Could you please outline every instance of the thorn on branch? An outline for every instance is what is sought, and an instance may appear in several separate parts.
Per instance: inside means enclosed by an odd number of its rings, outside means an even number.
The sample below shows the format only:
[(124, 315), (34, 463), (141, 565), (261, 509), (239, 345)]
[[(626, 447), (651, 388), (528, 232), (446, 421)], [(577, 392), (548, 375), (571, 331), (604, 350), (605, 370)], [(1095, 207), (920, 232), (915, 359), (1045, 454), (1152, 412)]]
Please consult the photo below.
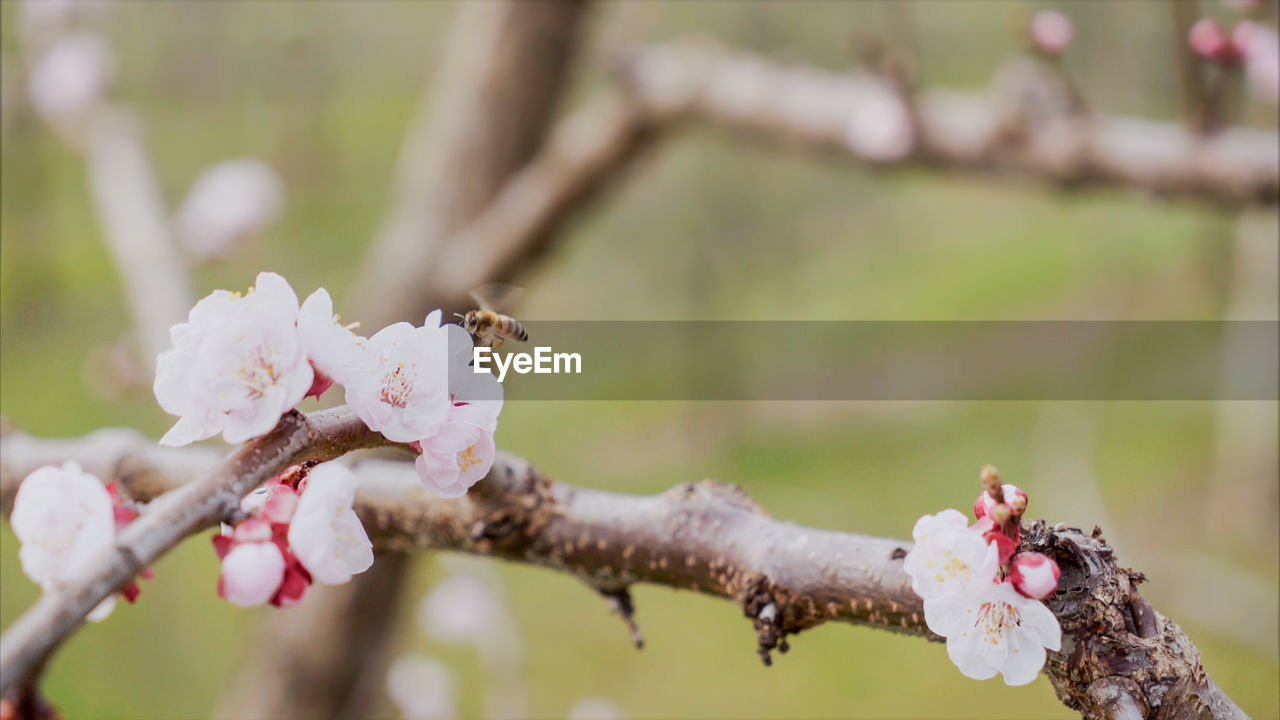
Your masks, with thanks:
[(635, 610), (634, 604), (628, 588), (618, 590), (597, 590), (608, 600), (611, 611), (618, 614), (627, 626), (634, 646), (638, 651), (644, 648), (644, 638), (634, 618)]

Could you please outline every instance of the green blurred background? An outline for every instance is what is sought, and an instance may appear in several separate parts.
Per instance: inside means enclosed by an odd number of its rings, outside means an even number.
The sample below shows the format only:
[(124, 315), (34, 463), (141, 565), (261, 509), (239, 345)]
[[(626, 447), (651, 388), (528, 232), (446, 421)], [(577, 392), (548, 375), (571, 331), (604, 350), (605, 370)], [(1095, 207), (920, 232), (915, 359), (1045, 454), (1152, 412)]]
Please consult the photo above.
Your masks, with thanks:
[[(617, 190), (573, 222), (553, 258), (519, 280), (528, 290), (521, 314), (538, 319), (1219, 319), (1228, 311), (1241, 214), (1193, 202), (1170, 204), (1120, 191), (1063, 193), (1029, 183), (911, 172), (877, 173), (693, 128), (663, 142)], [(740, 483), (781, 519), (842, 530), (906, 538), (918, 515), (972, 502), (979, 467), (990, 462), (1032, 495), (1031, 516), (1103, 528), (1124, 563), (1148, 572), (1144, 595), (1188, 630), (1216, 681), (1255, 718), (1280, 716), (1275, 474), (1276, 439), (1224, 453), (1224, 415), (1276, 414), (1276, 403), (699, 403), (511, 402), (504, 409), (498, 443), (569, 483), (645, 494), (706, 476)], [(302, 294), (322, 284), (341, 300), (384, 210), (400, 140), (439, 57), (455, 6), (444, 2), (122, 2), (92, 22), (113, 44), (120, 65), (116, 97), (139, 111), (165, 196), (174, 207), (198, 173), (213, 161), (258, 156), (281, 172), (288, 207), (261, 247), (196, 274), (197, 293), (246, 287), (260, 268), (281, 271)], [(638, 619), (649, 643), (638, 654), (595, 593), (566, 577), (531, 568), (502, 566), (499, 573), (523, 643), (530, 715), (560, 718), (583, 695), (607, 696), (629, 717), (1071, 717), (1043, 678), (1022, 689), (962, 678), (938, 645), (848, 626), (825, 626), (800, 635), (770, 669), (760, 666), (749, 622), (730, 603), (652, 587), (637, 588)], [(0, 6), (6, 99), (0, 203), (0, 413), (30, 434), (70, 437), (103, 426), (130, 425), (158, 435), (170, 424), (146, 391), (107, 397), (86, 382), (89, 352), (125, 334), (130, 321), (88, 197), (83, 163), (19, 100), (24, 69), (11, 2)], [(217, 560), (204, 537), (192, 539), (158, 562), (139, 602), (76, 634), (51, 665), (45, 691), (70, 718), (206, 717), (240, 658), (253, 651), (253, 615), (216, 598)], [(839, 69), (854, 63), (856, 37), (886, 29), (885, 8), (877, 2), (639, 2), (597, 7), (569, 106), (605, 86), (600, 58), (614, 44), (709, 34), (751, 50)], [(1172, 120), (1178, 112), (1168, 8), (1157, 2), (1065, 3), (1078, 34), (1066, 62), (1096, 107)], [(1014, 18), (1043, 4), (957, 1), (914, 4), (925, 81), (979, 91), (996, 68), (1019, 50)], [(414, 628), (409, 607), (400, 643), (443, 659), (458, 676), (464, 716), (483, 715), (487, 677), (473, 652), (432, 643)], [(16, 562), (16, 542), (6, 524), (0, 532), (0, 623), (11, 623), (39, 594)], [(414, 599), (444, 573), (430, 554), (416, 559)], [(1242, 498), (1237, 522), (1210, 523), (1207, 509), (1219, 498)], [(1276, 234), (1275, 216), (1256, 212), (1243, 218), (1247, 232)], [(1274, 107), (1250, 105), (1248, 123), (1275, 128)]]

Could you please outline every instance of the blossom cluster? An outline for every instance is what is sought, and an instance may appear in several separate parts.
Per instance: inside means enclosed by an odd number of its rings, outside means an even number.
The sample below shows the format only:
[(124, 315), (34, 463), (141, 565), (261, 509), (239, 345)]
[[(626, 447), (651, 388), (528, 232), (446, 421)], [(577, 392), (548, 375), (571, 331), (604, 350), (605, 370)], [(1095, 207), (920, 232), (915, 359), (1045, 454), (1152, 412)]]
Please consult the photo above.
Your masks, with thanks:
[(414, 465), (425, 487), (443, 497), (458, 497), (488, 472), (496, 455), (493, 438), (502, 404), (502, 387), (492, 375), (470, 371), (471, 338), (459, 325), (441, 324), (441, 311), (430, 312), (421, 328), (400, 321), (365, 339), (340, 322), (327, 291), (321, 287), (300, 304), (288, 281), (275, 273), (259, 273), (255, 287), (245, 295), (219, 290), (197, 302), (187, 321), (171, 328), (172, 348), (158, 355), (154, 391), (161, 408), (180, 419), (161, 439), (163, 445), (180, 446), (220, 434), (227, 442), (242, 442), (269, 432), (284, 415), (307, 396), (319, 397), (335, 383), (343, 386), (348, 407), (370, 427), (392, 441), (409, 444), (421, 454)]
[(926, 624), (931, 631), (946, 638), (948, 655), (966, 677), (983, 680), (1001, 674), (1008, 685), (1023, 685), (1032, 681), (1046, 662), (1047, 650), (1060, 650), (1061, 630), (1055, 615), (1040, 601), (1056, 592), (1060, 573), (1055, 560), (1039, 553), (1018, 551), (1020, 519), (1027, 506), (1027, 494), (1012, 484), (1002, 484), (993, 467), (983, 468), (984, 489), (973, 505), (977, 520), (971, 527), (966, 516), (953, 508), (919, 518), (913, 529), (915, 545), (904, 560), (904, 571), (911, 577), (913, 590), (923, 598)]
[[(114, 483), (106, 487), (98, 477), (84, 471), (78, 463), (69, 461), (60, 466), (45, 466), (31, 473), (21, 484), (15, 497), (11, 517), (11, 526), (20, 543), (19, 558), (25, 574), (47, 592), (71, 580), (113, 546), (117, 532), (137, 519), (137, 511), (118, 494)], [(117, 597), (113, 594), (101, 602), (87, 617), (92, 621), (104, 620), (114, 609)], [(140, 593), (136, 580), (131, 580), (117, 592), (132, 604)], [(151, 578), (150, 568), (142, 572), (143, 578)]]
[(337, 462), (327, 462), (308, 469), (296, 465), (244, 499), (241, 508), (248, 516), (212, 539), (222, 565), (218, 585), (219, 595), (235, 605), (246, 607), (269, 603), (282, 608), (298, 604), (313, 581), (333, 585), (346, 583), (352, 576), (368, 569), (374, 560), (371, 543), (352, 507), (357, 483), (354, 472)]

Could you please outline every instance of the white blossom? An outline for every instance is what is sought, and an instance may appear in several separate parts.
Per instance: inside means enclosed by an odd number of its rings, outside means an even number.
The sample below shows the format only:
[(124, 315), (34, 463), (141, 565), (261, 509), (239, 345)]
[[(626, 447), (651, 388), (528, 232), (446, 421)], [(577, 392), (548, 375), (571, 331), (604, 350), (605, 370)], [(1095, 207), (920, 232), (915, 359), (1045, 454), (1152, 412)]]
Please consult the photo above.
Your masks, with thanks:
[(288, 535), (288, 542), (294, 554), (316, 581), (332, 585), (347, 583), (352, 576), (368, 569), (373, 563), (372, 545), (352, 506), (358, 481), (351, 469), (330, 461), (312, 468), (291, 520)]
[(334, 313), (332, 300), (326, 289), (320, 288), (310, 295), (301, 305), (298, 327), (303, 342), (307, 347), (310, 360), (314, 368), (337, 383), (348, 386), (356, 382), (361, 375), (373, 372), (372, 361), (367, 348), (367, 340), (353, 333), (349, 326), (342, 325), (340, 317)]
[(437, 495), (446, 498), (461, 497), (472, 486), (486, 475), (494, 463), (496, 450), (492, 432), (464, 422), (446, 422), (434, 435), (420, 443), (422, 452), (415, 461), (415, 468), (425, 487)]
[(415, 467), (425, 487), (441, 497), (451, 498), (460, 496), (489, 472), (495, 459), (496, 450), (493, 436), (503, 403), (503, 387), (490, 372), (476, 373), (470, 365), (473, 345), (470, 335), (457, 325), (447, 325), (449, 356), (449, 387), (451, 403), (446, 420), (435, 434), (419, 441), (422, 453), (415, 462)]
[(347, 404), (368, 426), (394, 442), (414, 442), (432, 436), (445, 420), (450, 410), (447, 367), (448, 351), (448, 332), (439, 326), (439, 311), (434, 311), (421, 328), (402, 322), (388, 326), (371, 337), (367, 344), (371, 369), (345, 385)]
[(1061, 645), (1061, 629), (1054, 614), (1041, 601), (1023, 597), (1007, 582), (986, 584), (975, 592), (924, 599), (925, 622), (931, 631), (946, 638), (948, 655), (966, 677), (982, 680), (1002, 674), (1007, 685), (1023, 685), (1032, 681), (1046, 662), (1046, 649), (1057, 651)]
[(995, 578), (999, 562), (997, 546), (988, 543), (979, 533), (969, 529), (965, 515), (954, 509), (947, 509), (935, 515), (927, 515), (920, 518), (913, 528), (914, 546), (904, 559), (904, 570), (912, 579), (912, 589), (924, 599), (962, 595), (991, 584)]
[(162, 438), (160, 444), (180, 446), (221, 433), (226, 441), (236, 443), (267, 433), (276, 425), (281, 415), (296, 405), (311, 387), (314, 374), (296, 327), (299, 317), (298, 300), (289, 283), (276, 273), (259, 273), (255, 287), (243, 296), (220, 289), (196, 303), (187, 321), (171, 328), (172, 348), (158, 355), (154, 392), (162, 409), (181, 418)]
[(283, 208), (285, 195), (283, 183), (274, 169), (257, 159), (243, 158), (219, 163), (204, 171), (191, 186), (175, 217), (175, 226), (180, 241), (193, 256), (201, 259), (226, 257), (240, 241), (258, 233), (277, 219)]
[[(83, 471), (77, 463), (68, 461), (61, 466), (45, 466), (33, 472), (21, 483), (15, 496), (10, 524), (20, 543), (19, 558), (24, 572), (47, 592), (71, 580), (114, 542), (115, 530), (114, 512), (111, 497), (98, 478)], [(104, 601), (88, 618), (97, 621), (107, 616), (114, 605), (114, 596)]]

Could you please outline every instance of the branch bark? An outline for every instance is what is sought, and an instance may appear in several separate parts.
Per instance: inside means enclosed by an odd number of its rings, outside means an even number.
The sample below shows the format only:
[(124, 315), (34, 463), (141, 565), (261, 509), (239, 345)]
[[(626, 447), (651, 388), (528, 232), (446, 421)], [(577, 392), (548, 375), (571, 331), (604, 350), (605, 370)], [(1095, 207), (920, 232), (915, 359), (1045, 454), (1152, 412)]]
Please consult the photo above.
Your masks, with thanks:
[[(756, 631), (760, 654), (767, 662), (773, 650), (786, 651), (786, 636), (832, 621), (873, 626), (928, 638), (920, 601), (901, 565), (909, 542), (810, 528), (772, 519), (741, 487), (706, 480), (684, 484), (657, 496), (634, 496), (575, 487), (547, 478), (522, 459), (501, 453), (490, 475), (463, 498), (444, 500), (425, 493), (409, 463), (370, 459), (355, 465), (362, 482), (356, 508), (379, 552), (398, 553), (425, 549), (458, 551), (539, 565), (573, 575), (626, 609), (631, 605), (627, 589), (635, 583), (652, 583), (726, 598), (740, 607)], [(1120, 567), (1100, 533), (1035, 523), (1028, 526), (1022, 548), (1052, 554), (1063, 570), (1059, 593), (1047, 602), (1063, 626), (1063, 652), (1051, 653), (1045, 671), (1062, 701), (1088, 718), (1243, 718), (1247, 716), (1208, 678), (1196, 649), (1177, 624), (1152, 609), (1136, 590), (1142, 574)], [(52, 458), (96, 460), (134, 499), (164, 503), (190, 487), (180, 484), (210, 460), (206, 452), (191, 452), (187, 467), (172, 453), (136, 444), (126, 437), (114, 453), (98, 434), (79, 442), (38, 440), (13, 431), (0, 449), (0, 497), (11, 497), (18, 478)], [(101, 598), (76, 604), (77, 621)], [(340, 408), (326, 422), (344, 429)]]
[(848, 142), (848, 128), (855, 109), (882, 96), (882, 82), (866, 74), (832, 72), (756, 56), (707, 43), (685, 42), (640, 49), (623, 55), (616, 72), (619, 83), (638, 105), (663, 118), (703, 121), (766, 140), (794, 145), (830, 156), (883, 166), (920, 166), (979, 174), (1018, 174), (1070, 186), (1096, 185), (1126, 187), (1165, 196), (1187, 196), (1228, 204), (1276, 204), (1280, 199), (1280, 139), (1274, 131), (1231, 127), (1204, 136), (1173, 123), (1130, 117), (1072, 113), (1067, 98), (1044, 97), (1051, 79), (1032, 65), (1023, 64), (1000, 76), (986, 97), (938, 89), (922, 91), (913, 101), (917, 116), (914, 150), (899, 160), (887, 161), (861, 156)]

